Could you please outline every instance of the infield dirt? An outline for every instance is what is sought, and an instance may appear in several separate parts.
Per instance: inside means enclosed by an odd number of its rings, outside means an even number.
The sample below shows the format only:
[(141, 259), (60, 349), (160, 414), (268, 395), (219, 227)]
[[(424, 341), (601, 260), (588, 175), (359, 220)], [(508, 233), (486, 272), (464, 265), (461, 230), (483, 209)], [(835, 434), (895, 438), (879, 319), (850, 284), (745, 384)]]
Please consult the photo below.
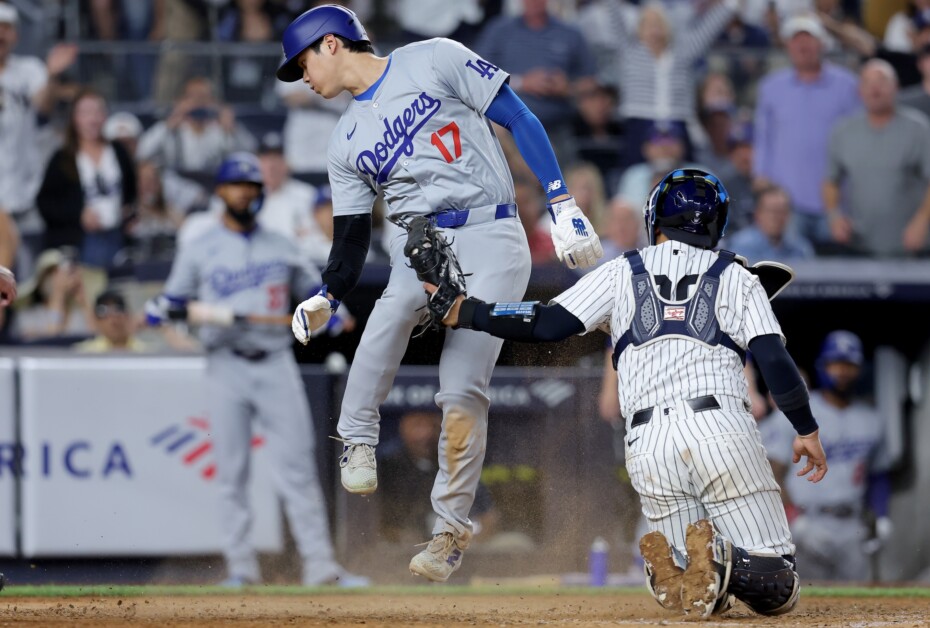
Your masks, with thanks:
[(646, 594), (617, 593), (579, 594), (568, 591), (548, 594), (460, 595), (393, 595), (389, 594), (274, 596), (252, 594), (196, 597), (164, 596), (48, 598), (0, 597), (0, 625), (71, 626), (178, 626), (182, 627), (335, 626), (375, 627), (428, 626), (622, 626), (664, 625), (829, 627), (930, 626), (930, 598), (842, 598), (820, 597), (804, 598), (792, 614), (779, 618), (761, 618), (741, 606), (706, 622), (684, 621), (682, 617), (665, 612)]

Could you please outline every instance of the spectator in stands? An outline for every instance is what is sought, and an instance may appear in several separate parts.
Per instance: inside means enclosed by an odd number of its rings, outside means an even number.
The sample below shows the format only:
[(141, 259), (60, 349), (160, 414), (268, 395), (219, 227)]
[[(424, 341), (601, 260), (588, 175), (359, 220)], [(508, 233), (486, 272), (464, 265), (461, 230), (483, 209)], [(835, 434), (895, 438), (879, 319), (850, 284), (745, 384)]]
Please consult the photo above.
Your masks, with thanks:
[(830, 142), (828, 167), (823, 186), (823, 196), (833, 241), (862, 253), (878, 256), (892, 256), (920, 252), (926, 247), (930, 223), (930, 126), (916, 111), (896, 108), (897, 79), (892, 66), (883, 60), (873, 59), (865, 63), (861, 72), (860, 92), (866, 110), (843, 121), (834, 128)]
[(574, 122), (574, 140), (579, 160), (592, 163), (597, 167), (607, 187), (614, 188), (619, 175), (622, 135), (622, 126), (616, 116), (618, 97), (616, 89), (605, 85), (597, 84), (584, 88), (575, 95), (576, 99), (577, 113)]
[(137, 165), (138, 198), (126, 227), (126, 231), (129, 238), (133, 257), (136, 261), (169, 260), (174, 257), (176, 236), (185, 216), (166, 199), (160, 169), (152, 162), (141, 161)]
[[(159, 26), (157, 32), (153, 32), (152, 39), (173, 42), (197, 41), (206, 39), (208, 34), (208, 17), (210, 3), (203, 0), (158, 0), (155, 5), (156, 19)], [(185, 77), (190, 76), (191, 69), (197, 61), (187, 52), (168, 48), (160, 54), (156, 78), (155, 95), (159, 104), (167, 104), (181, 92)]]
[(645, 244), (645, 236), (642, 209), (635, 206), (622, 198), (616, 197), (609, 203), (601, 239), (604, 250), (604, 257), (597, 263), (599, 265), (615, 258), (626, 251), (638, 248)]
[(751, 122), (747, 121), (732, 125), (729, 141), (729, 157), (727, 162), (720, 165), (720, 170), (715, 173), (725, 184), (731, 198), (728, 216), (728, 229), (733, 233), (751, 224), (755, 208), (752, 167), (753, 163), (753, 128)]
[[(208, 196), (203, 187), (195, 181), (183, 177), (173, 171), (160, 168), (152, 162), (143, 161), (139, 163), (155, 169), (160, 178), (159, 191), (166, 205), (183, 216), (191, 211), (202, 209), (207, 205)], [(110, 115), (104, 127), (104, 136), (107, 140), (120, 143), (130, 156), (137, 153), (138, 141), (143, 131), (141, 123), (135, 115), (127, 112), (118, 112)]]
[[(386, 540), (393, 542), (414, 542), (431, 530), (436, 517), (428, 503), (436, 475), (441, 416), (432, 412), (410, 411), (402, 416), (398, 424), (399, 437), (379, 450), (379, 467), (382, 471), (379, 485), (381, 533)], [(493, 533), (497, 518), (486, 489), (480, 484), (470, 517), (475, 525), (475, 536), (483, 539)]]
[(487, 59), (491, 59), (512, 74), (510, 84), (545, 127), (559, 159), (569, 164), (574, 158), (575, 149), (572, 139), (572, 121), (574, 117), (573, 95), (595, 85), (596, 66), (594, 58), (581, 32), (575, 27), (558, 20), (548, 12), (546, 0), (523, 0), (523, 15), (516, 17), (500, 17), (488, 24), (476, 44), (475, 51)]
[[(293, 16), (281, 3), (268, 0), (234, 0), (229, 2), (222, 12), (215, 30), (216, 38), (221, 41), (250, 43), (277, 42)], [(272, 96), (270, 91), (275, 82), (274, 73), (279, 60), (265, 55), (256, 55), (247, 50), (240, 54), (233, 52), (223, 58), (224, 92), (226, 100), (230, 102), (267, 102), (266, 96)]]
[(55, 101), (55, 86), (61, 74), (75, 62), (78, 48), (70, 44), (61, 44), (51, 47), (44, 64), (39, 58), (12, 54), (18, 40), (18, 12), (12, 5), (4, 3), (0, 5), (0, 213), (10, 213), (20, 225), (33, 208), (36, 193), (41, 182), (42, 158), (38, 139), (37, 116), (50, 113)]
[(621, 44), (620, 83), (624, 91), (620, 109), (625, 125), (625, 136), (623, 165), (627, 166), (643, 162), (646, 158), (643, 148), (656, 121), (667, 121), (681, 129), (688, 158), (692, 158), (691, 142), (685, 126), (696, 119), (694, 76), (694, 63), (701, 58), (733, 16), (737, 0), (710, 0), (705, 11), (689, 29), (673, 34), (666, 16), (660, 5), (649, 4), (640, 13), (637, 37), (633, 39), (626, 28), (618, 28), (616, 35)]
[(67, 247), (45, 250), (38, 258), (35, 275), (21, 286), (16, 303), (16, 317), (14, 321), (13, 336), (19, 340), (28, 341), (52, 340), (56, 338), (88, 335), (90, 331), (88, 307), (82, 274), (78, 265), (77, 251)]
[(823, 60), (823, 28), (816, 18), (804, 15), (788, 19), (781, 31), (792, 67), (772, 72), (760, 83), (755, 119), (754, 171), (757, 189), (773, 182), (785, 189), (791, 197), (799, 233), (815, 243), (829, 240), (830, 236), (820, 192), (827, 161), (827, 147), (830, 133), (837, 121), (860, 108), (856, 77), (847, 70)]
[(317, 264), (325, 264), (329, 256), (331, 241), (320, 230), (314, 216), (314, 208), (318, 202), (319, 194), (317, 188), (291, 177), (283, 152), (283, 146), (280, 134), (270, 133), (262, 138), (262, 144), (259, 151), (259, 159), (264, 185), (265, 198), (258, 220), (262, 227), (281, 234), (295, 242), (302, 254), (311, 259)]
[(706, 145), (697, 151), (697, 158), (706, 169), (718, 175), (729, 160), (729, 141), (736, 114), (736, 97), (733, 85), (727, 76), (719, 73), (709, 73), (702, 83), (700, 92), (699, 119), (707, 140)]
[(670, 171), (686, 165), (684, 160), (686, 149), (685, 131), (681, 125), (657, 122), (653, 124), (647, 136), (642, 150), (647, 161), (629, 167), (620, 179), (616, 195), (635, 206), (642, 206), (656, 181)]
[[(818, 580), (863, 580), (869, 572), (868, 550), (874, 551), (890, 539), (894, 527), (888, 517), (891, 489), (888, 473), (892, 462), (886, 443), (884, 419), (873, 407), (857, 399), (857, 383), (865, 363), (861, 339), (850, 331), (838, 330), (828, 334), (816, 363), (820, 387), (810, 394), (811, 408), (820, 426), (824, 448), (830, 455), (830, 468), (821, 485), (816, 486), (791, 472), (793, 432), (789, 433), (783, 428), (789, 423), (779, 414), (762, 422), (760, 432), (776, 478), (780, 483), (799, 562), (804, 561), (806, 578)], [(867, 522), (870, 518), (875, 521), (875, 537), (871, 542)]]
[(580, 162), (566, 169), (564, 174), (567, 186), (571, 189), (577, 203), (583, 210), (597, 233), (601, 233), (605, 222), (606, 202), (604, 182), (597, 168), (592, 163)]
[(135, 156), (138, 146), (138, 141), (143, 132), (143, 127), (141, 122), (134, 114), (127, 112), (115, 112), (108, 117), (103, 127), (103, 135), (106, 140), (112, 142), (119, 142), (130, 156)]
[(519, 218), (526, 234), (531, 256), (532, 264), (544, 264), (556, 260), (555, 251), (551, 241), (550, 228), (551, 219), (546, 211), (544, 200), (537, 180), (531, 176), (515, 175), (514, 180), (515, 199), (518, 209)]
[(746, 257), (751, 264), (764, 260), (786, 262), (797, 259), (808, 259), (814, 257), (814, 250), (811, 244), (801, 236), (791, 233), (788, 229), (791, 217), (791, 202), (786, 192), (777, 186), (771, 186), (757, 192), (753, 224), (737, 231), (726, 239), (722, 247), (735, 252)]
[(79, 352), (88, 353), (141, 352), (148, 350), (146, 345), (135, 336), (136, 322), (133, 318), (124, 297), (118, 291), (108, 290), (96, 297), (93, 313), (94, 317), (94, 328), (97, 333), (95, 337), (73, 345), (73, 349)]
[(898, 102), (901, 106), (910, 107), (920, 111), (925, 115), (930, 123), (930, 43), (922, 46), (917, 52), (918, 68), (922, 77), (922, 82), (904, 89), (899, 93)]
[(919, 14), (930, 14), (930, 0), (910, 0), (909, 5), (906, 10), (895, 13), (887, 23), (884, 34), (883, 45), (886, 50), (902, 53), (915, 52), (914, 42), (915, 30), (914, 19)]
[(389, 0), (390, 13), (394, 16), (401, 28), (401, 40), (406, 43), (437, 37), (446, 37), (470, 46), (473, 39), (477, 36), (484, 13), (480, 0), (458, 0), (452, 4), (445, 0)]
[(283, 131), (285, 157), (291, 172), (303, 178), (309, 178), (313, 184), (324, 184), (327, 180), (327, 143), (342, 113), (351, 101), (351, 97), (347, 92), (334, 98), (326, 99), (312, 91), (301, 81), (290, 83), (276, 81), (275, 92), (288, 109)]
[(598, 71), (597, 78), (600, 83), (616, 89), (620, 88), (619, 64), (621, 57), (621, 44), (617, 34), (619, 29), (634, 30), (638, 17), (638, 7), (623, 0), (592, 0), (584, 4), (580, 3), (576, 24), (582, 32), (596, 59)]
[(227, 154), (236, 151), (254, 151), (256, 146), (255, 139), (241, 124), (237, 123), (233, 110), (217, 100), (211, 81), (204, 77), (195, 77), (188, 80), (169, 117), (155, 124), (142, 135), (139, 142), (137, 158), (148, 161), (154, 161), (162, 167), (183, 173), (194, 173), (212, 175)]
[(136, 199), (136, 184), (135, 165), (121, 144), (107, 141), (102, 134), (107, 115), (107, 106), (103, 96), (90, 89), (84, 89), (73, 103), (64, 144), (49, 161), (36, 202), (46, 225), (45, 247), (75, 246), (80, 250), (80, 262), (86, 266), (105, 269), (111, 265), (117, 252), (123, 245), (123, 222)]

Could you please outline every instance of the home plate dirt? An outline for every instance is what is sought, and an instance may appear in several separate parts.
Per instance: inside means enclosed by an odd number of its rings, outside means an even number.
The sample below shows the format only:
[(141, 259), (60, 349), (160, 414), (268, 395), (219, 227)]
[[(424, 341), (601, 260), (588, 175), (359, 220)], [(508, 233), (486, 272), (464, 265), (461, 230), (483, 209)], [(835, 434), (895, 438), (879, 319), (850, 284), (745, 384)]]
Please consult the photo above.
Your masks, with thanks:
[(906, 626), (930, 626), (930, 597), (898, 598), (805, 597), (793, 614), (778, 618), (763, 618), (738, 605), (726, 615), (706, 622), (686, 621), (661, 609), (647, 594), (599, 592), (595, 594), (567, 592), (489, 595), (397, 594), (392, 593), (275, 596), (263, 595), (92, 597), (47, 598), (3, 596), (0, 600), (0, 626), (24, 625), (47, 626), (240, 626), (357, 626), (366, 628), (413, 626), (631, 626), (670, 625), (737, 626), (796, 626), (804, 628)]

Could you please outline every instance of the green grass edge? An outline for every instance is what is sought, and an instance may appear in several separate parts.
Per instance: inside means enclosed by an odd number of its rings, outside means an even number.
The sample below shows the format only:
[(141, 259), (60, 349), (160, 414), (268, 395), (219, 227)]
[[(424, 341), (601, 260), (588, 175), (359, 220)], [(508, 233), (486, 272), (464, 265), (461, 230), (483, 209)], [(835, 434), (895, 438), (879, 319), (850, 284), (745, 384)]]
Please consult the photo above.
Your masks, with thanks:
[[(30, 597), (42, 598), (93, 597), (151, 597), (174, 596), (239, 596), (243, 595), (292, 596), (334, 595), (355, 596), (386, 596), (427, 595), (438, 596), (548, 595), (555, 596), (620, 596), (646, 594), (644, 588), (597, 588), (541, 586), (537, 587), (500, 585), (465, 586), (443, 585), (409, 586), (380, 586), (356, 589), (343, 589), (332, 587), (307, 587), (288, 585), (268, 585), (249, 587), (239, 590), (207, 585), (163, 585), (140, 586), (106, 585), (78, 586), (74, 585), (13, 585), (0, 592), (0, 599)], [(930, 598), (930, 587), (831, 587), (809, 586), (802, 589), (802, 597), (880, 598), (885, 597), (901, 598), (905, 597)]]

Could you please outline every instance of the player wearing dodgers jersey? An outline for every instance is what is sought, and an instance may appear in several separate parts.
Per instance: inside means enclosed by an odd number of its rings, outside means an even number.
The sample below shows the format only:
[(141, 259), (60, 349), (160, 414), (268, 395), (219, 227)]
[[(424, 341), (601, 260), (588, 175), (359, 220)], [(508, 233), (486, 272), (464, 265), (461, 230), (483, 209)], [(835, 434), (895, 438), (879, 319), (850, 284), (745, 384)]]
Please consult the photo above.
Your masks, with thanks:
[[(385, 58), (375, 56), (363, 28), (353, 13), (333, 4), (303, 13), (287, 28), (283, 40), (285, 56), (276, 76), (285, 81), (302, 80), (327, 99), (348, 90), (354, 97), (332, 134), (328, 150), (335, 234), (321, 294), (299, 305), (292, 328), (299, 341), (306, 342), (311, 332), (326, 322), (334, 304), (356, 285), (371, 238), (370, 212), (377, 193), (383, 192), (389, 220), (428, 216), (447, 233), (467, 278), (469, 293), (491, 300), (519, 299), (525, 292), (531, 267), (525, 234), (517, 216), (513, 184), (504, 155), (490, 124), (492, 120), (510, 131), (525, 160), (547, 191), (554, 219), (552, 231), (557, 253), (571, 267), (591, 267), (602, 254), (598, 238), (568, 192), (543, 127), (507, 85), (508, 73), (458, 44), (442, 38), (404, 46)], [(437, 518), (432, 541), (409, 563), (412, 573), (443, 582), (458, 568), (472, 532), (470, 513), (485, 454), (489, 401), (487, 389), (502, 341), (465, 330), (447, 333), (439, 366), (440, 390), (435, 399), (443, 413), (438, 472), (431, 498)], [(337, 427), (345, 446), (340, 460), (342, 485), (352, 493), (368, 494), (378, 487), (374, 451), (379, 435), (379, 408), (390, 388), (412, 332), (420, 320), (427, 297), (403, 254), (403, 234), (389, 243), (393, 270), (387, 287), (373, 310), (351, 367)]]
[[(338, 584), (362, 584), (357, 577), (346, 573), (334, 559), (322, 493), (317, 476), (310, 411), (292, 350), (293, 341), (286, 325), (234, 324), (220, 316), (200, 315), (210, 323), (199, 327), (199, 337), (207, 353), (207, 387), (212, 443), (217, 463), (216, 479), (220, 492), (222, 538), (228, 574), (228, 587), (259, 583), (259, 564), (249, 539), (250, 517), (247, 488), (253, 419), (261, 423), (273, 472), (303, 564), (302, 581), (305, 585)], [(319, 289), (321, 279), (316, 268), (302, 260), (295, 244), (284, 236), (261, 228), (255, 221), (261, 206), (262, 180), (257, 157), (248, 153), (234, 153), (221, 165), (216, 178), (216, 193), (226, 208), (217, 224), (179, 250), (162, 295), (145, 305), (149, 324), (160, 324), (195, 300), (201, 312), (224, 310), (242, 315), (285, 316), (289, 313), (291, 297), (303, 298)]]
[(647, 570), (649, 588), (663, 607), (705, 617), (729, 607), (732, 595), (764, 615), (791, 611), (798, 599), (799, 587), (789, 529), (776, 484), (751, 413), (743, 360), (749, 348), (778, 404), (799, 433), (793, 444), (794, 462), (807, 455), (807, 465), (798, 475), (817, 469), (809, 479), (817, 483), (828, 470), (805, 384), (784, 346), (784, 339), (760, 281), (736, 261), (733, 253), (712, 251), (725, 229), (730, 196), (716, 177), (699, 169), (674, 170), (656, 185), (644, 209), (651, 246), (629, 252), (591, 272), (545, 307), (537, 303), (496, 304), (460, 297), (460, 310), (451, 312), (445, 324), (486, 331), (500, 337), (524, 341), (557, 340), (598, 329), (610, 333), (614, 348), (613, 362), (618, 371), (620, 408), (627, 425), (626, 457), (628, 470), (651, 530), (640, 542)]
[[(818, 491), (789, 472), (780, 479), (788, 509), (797, 514), (791, 523), (799, 559), (805, 566), (805, 576), (817, 580), (864, 580), (870, 577), (867, 551), (877, 551), (882, 543), (890, 538), (893, 528), (889, 517), (890, 485), (888, 474), (890, 463), (884, 437), (884, 421), (874, 408), (854, 398), (855, 389), (864, 361), (861, 339), (849, 331), (839, 330), (830, 333), (826, 338), (816, 364), (820, 389), (811, 394), (811, 405), (824, 432), (823, 444), (830, 461), (830, 473)], [(785, 423), (772, 416), (761, 424), (762, 439), (776, 473), (791, 461), (791, 440), (785, 429)], [(875, 536), (871, 540), (865, 519), (867, 509), (875, 518)]]

